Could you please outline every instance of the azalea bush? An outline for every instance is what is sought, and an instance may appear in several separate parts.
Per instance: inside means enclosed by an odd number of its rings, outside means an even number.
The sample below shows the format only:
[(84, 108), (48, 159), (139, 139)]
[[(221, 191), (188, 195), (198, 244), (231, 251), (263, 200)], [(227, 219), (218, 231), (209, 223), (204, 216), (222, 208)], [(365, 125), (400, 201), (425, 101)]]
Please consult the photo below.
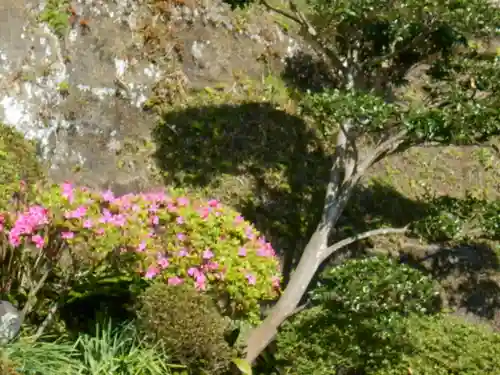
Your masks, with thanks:
[(111, 191), (101, 192), (65, 184), (36, 191), (36, 198), (29, 202), (21, 201), (0, 216), (1, 267), (0, 286), (6, 295), (16, 293), (18, 301), (30, 306), (24, 312), (31, 310), (35, 302), (44, 302), (35, 295), (56, 296), (70, 295), (79, 285), (95, 288), (107, 280), (125, 280), (131, 282), (138, 278), (145, 280), (160, 279), (170, 285), (189, 284), (215, 298), (225, 314), (255, 321), (259, 318), (259, 300), (274, 299), (279, 291), (279, 265), (272, 246), (247, 222), (236, 212), (222, 205), (218, 201), (189, 198), (179, 191), (132, 194), (115, 197)]

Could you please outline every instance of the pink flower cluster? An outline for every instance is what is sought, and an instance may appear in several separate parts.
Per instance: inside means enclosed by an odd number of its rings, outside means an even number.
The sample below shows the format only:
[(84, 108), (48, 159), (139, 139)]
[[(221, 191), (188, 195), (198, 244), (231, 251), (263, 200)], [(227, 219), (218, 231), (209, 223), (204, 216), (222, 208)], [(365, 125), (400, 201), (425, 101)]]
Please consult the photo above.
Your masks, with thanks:
[[(135, 252), (144, 262), (141, 271), (145, 278), (152, 279), (161, 275), (171, 285), (178, 285), (188, 281), (193, 283), (198, 290), (207, 290), (212, 281), (224, 281), (229, 273), (224, 260), (229, 256), (236, 256), (238, 276), (250, 286), (258, 285), (261, 276), (267, 274), (253, 269), (252, 264), (256, 257), (275, 258), (275, 253), (270, 243), (239, 215), (233, 216), (228, 220), (224, 215), (228, 212), (219, 201), (212, 199), (203, 203), (190, 201), (187, 197), (172, 197), (163, 192), (157, 192), (138, 194), (128, 194), (116, 198), (110, 190), (100, 193), (92, 192), (84, 188), (77, 189), (67, 182), (60, 186), (60, 196), (62, 200), (62, 214), (65, 221), (59, 222), (60, 227), (59, 238), (69, 241), (82, 232), (87, 236), (93, 233), (93, 240), (112, 238), (123, 239), (123, 243), (117, 244), (122, 252)], [(33, 205), (24, 212), (17, 214), (13, 225), (7, 233), (10, 244), (15, 247), (20, 246), (25, 240), (34, 244), (37, 248), (42, 249), (47, 246), (46, 229), (52, 219), (50, 212), (40, 205)], [(201, 249), (193, 244), (193, 225), (213, 220), (210, 225), (229, 225), (232, 229), (219, 235), (218, 242), (209, 242), (211, 245)], [(225, 242), (234, 228), (243, 234), (244, 239), (239, 248), (234, 249), (235, 255), (230, 254), (232, 242)], [(168, 252), (164, 248), (164, 243), (158, 240), (163, 237), (166, 230), (169, 236)], [(274, 288), (278, 288), (280, 279), (275, 275), (271, 281)], [(6, 226), (4, 217), (0, 216), (0, 232)], [(270, 271), (260, 284), (266, 282), (274, 271)], [(270, 259), (268, 264), (272, 265), (274, 260)]]
[(41, 234), (41, 231), (49, 222), (48, 210), (43, 207), (36, 205), (37, 206), (32, 206), (24, 212), (18, 215), (16, 220), (8, 235), (9, 242), (13, 247), (17, 247), (21, 245), (23, 237), (31, 238), (31, 240), (37, 248), (43, 248), (45, 244), (45, 240)]

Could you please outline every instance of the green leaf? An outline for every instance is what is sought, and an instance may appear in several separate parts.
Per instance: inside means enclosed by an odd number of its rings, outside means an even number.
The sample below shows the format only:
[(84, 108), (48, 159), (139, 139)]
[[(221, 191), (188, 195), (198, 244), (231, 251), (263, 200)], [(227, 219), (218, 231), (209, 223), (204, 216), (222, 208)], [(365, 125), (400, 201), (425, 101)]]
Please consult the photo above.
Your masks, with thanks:
[(235, 358), (234, 357), (233, 362), (238, 368), (241, 372), (242, 374), (247, 375), (252, 375), (253, 373), (251, 365), (244, 359), (239, 358)]

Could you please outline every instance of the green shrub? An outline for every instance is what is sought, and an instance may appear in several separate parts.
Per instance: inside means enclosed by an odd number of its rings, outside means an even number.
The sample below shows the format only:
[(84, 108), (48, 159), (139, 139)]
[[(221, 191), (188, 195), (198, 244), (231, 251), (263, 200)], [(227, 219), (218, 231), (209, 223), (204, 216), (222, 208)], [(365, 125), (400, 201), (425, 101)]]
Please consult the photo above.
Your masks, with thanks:
[(172, 285), (189, 284), (211, 295), (222, 307), (224, 314), (256, 322), (260, 317), (259, 301), (275, 298), (279, 291), (279, 264), (272, 247), (253, 227), (234, 211), (213, 200), (207, 201), (189, 198), (177, 191), (127, 195), (116, 198), (111, 191), (102, 192), (75, 187), (68, 183), (43, 189), (36, 189), (35, 198), (0, 215), (0, 290), (7, 294), (16, 292), (17, 305), (25, 305), (32, 296), (30, 302), (36, 301), (37, 306), (31, 306), (27, 311), (42, 311), (48, 307), (40, 305), (47, 299), (84, 298), (107, 285), (127, 282), (135, 284), (141, 278), (147, 281), (160, 278)]
[(500, 234), (500, 215), (498, 215), (500, 207), (500, 200), (491, 201), (477, 198), (468, 192), (465, 199), (460, 199), (448, 196), (441, 196), (433, 197), (428, 195), (426, 200), (430, 202), (429, 207), (425, 216), (413, 224), (413, 232), (429, 241), (437, 242), (444, 241), (459, 241), (486, 238), (499, 238)]
[(418, 271), (385, 258), (367, 258), (369, 259), (347, 261), (344, 265), (330, 269), (322, 280), (322, 285), (312, 293), (312, 301), (317, 305), (299, 314), (289, 322), (285, 323), (280, 331), (277, 341), (277, 357), (284, 365), (289, 374), (311, 374), (316, 375), (331, 374), (342, 368), (356, 370), (376, 369), (399, 360), (403, 350), (412, 343), (407, 340), (404, 316), (412, 313), (421, 314), (434, 310), (437, 295), (432, 281)]
[(146, 290), (140, 299), (138, 310), (138, 325), (140, 330), (148, 340), (162, 345), (168, 355), (194, 371), (202, 369), (210, 373), (219, 374), (224, 372), (228, 367), (232, 357), (230, 348), (224, 337), (228, 325), (218, 311), (213, 301), (206, 295), (201, 293), (188, 285), (173, 286), (160, 283), (155, 283)]
[(500, 334), (493, 332), (490, 327), (465, 322), (462, 318), (440, 314), (435, 316), (413, 316), (408, 319), (408, 339), (412, 344), (412, 350), (404, 354), (401, 361), (371, 374), (376, 375), (398, 375), (407, 373), (410, 368), (415, 375), (447, 375), (451, 374), (468, 375), (491, 375), (498, 374), (500, 370)]
[(338, 267), (331, 268), (322, 275), (320, 286), (311, 292), (312, 301), (318, 304), (325, 304), (333, 310), (341, 310), (347, 313), (375, 317), (381, 315), (380, 319), (384, 319), (392, 313), (405, 314), (416, 312), (425, 313), (436, 309), (439, 301), (439, 295), (435, 288), (436, 284), (428, 277), (419, 271), (381, 255), (380, 257), (350, 260)]
[(12, 128), (0, 123), (0, 210), (5, 209), (8, 201), (12, 198), (13, 193), (17, 192), (20, 186), (20, 182), (24, 180), (27, 184), (35, 183), (43, 179), (43, 175), (41, 167), (36, 158), (35, 146), (30, 142), (25, 140), (22, 135)]

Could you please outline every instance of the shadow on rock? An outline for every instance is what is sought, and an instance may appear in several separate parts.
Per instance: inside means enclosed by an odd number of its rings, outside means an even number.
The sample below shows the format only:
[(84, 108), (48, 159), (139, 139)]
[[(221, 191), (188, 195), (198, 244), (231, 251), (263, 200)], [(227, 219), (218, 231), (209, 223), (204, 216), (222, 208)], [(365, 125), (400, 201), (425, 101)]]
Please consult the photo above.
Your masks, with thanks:
[[(216, 197), (235, 207), (249, 220), (255, 223), (260, 231), (270, 239), (282, 258), (284, 275), (288, 274), (300, 257), (300, 253), (318, 223), (323, 208), (325, 187), (328, 180), (332, 150), (325, 150), (313, 131), (308, 128), (302, 119), (276, 108), (272, 104), (251, 102), (245, 104), (196, 107), (186, 108), (165, 113), (160, 124), (153, 133), (157, 148), (155, 156), (158, 165), (165, 174), (165, 182), (169, 185), (190, 187)], [(343, 235), (358, 232), (380, 223), (395, 225), (406, 224), (412, 217), (426, 210), (419, 203), (410, 201), (391, 188), (383, 185), (375, 185), (359, 189), (341, 221)]]
[(498, 255), (492, 247), (484, 243), (469, 243), (458, 246), (450, 247), (443, 245), (432, 245), (423, 251), (409, 251), (400, 257), (402, 261), (415, 267), (430, 275), (442, 284), (448, 304), (452, 307), (470, 314), (490, 320), (494, 319), (500, 311), (500, 286), (498, 276), (500, 269), (500, 264)]
[(266, 235), (280, 251), (281, 255), (290, 254), (303, 245), (301, 241), (309, 235), (321, 212), (325, 184), (328, 177), (329, 157), (314, 134), (301, 119), (278, 109), (268, 103), (246, 103), (248, 104), (195, 107), (164, 114), (162, 124), (155, 129), (154, 136), (157, 146), (156, 157), (159, 167), (168, 174), (165, 178), (167, 184), (206, 189), (205, 193), (213, 195), (236, 207)]

